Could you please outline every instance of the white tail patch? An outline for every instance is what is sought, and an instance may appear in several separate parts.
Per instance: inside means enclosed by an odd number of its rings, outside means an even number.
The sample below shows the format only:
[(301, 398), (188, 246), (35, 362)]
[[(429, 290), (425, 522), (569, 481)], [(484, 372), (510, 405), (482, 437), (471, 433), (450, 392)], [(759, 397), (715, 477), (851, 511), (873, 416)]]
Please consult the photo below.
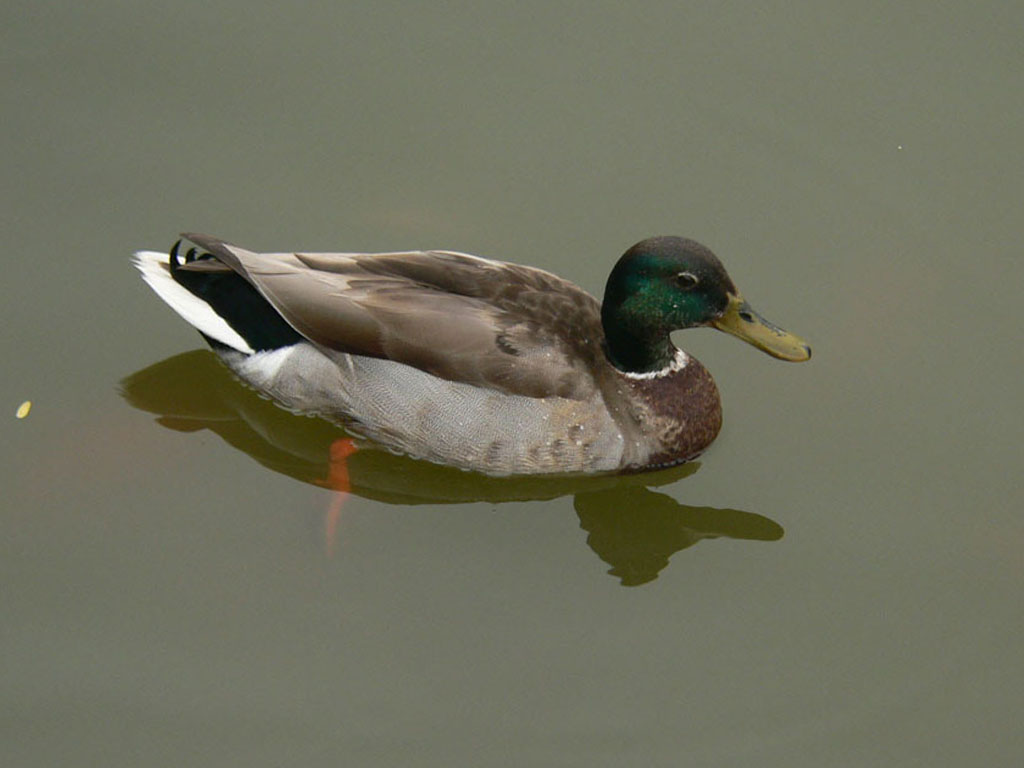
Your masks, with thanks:
[(251, 354), (255, 351), (233, 328), (204, 301), (176, 282), (170, 274), (168, 262), (169, 254), (150, 251), (139, 251), (134, 254), (133, 262), (142, 274), (143, 279), (156, 293), (162, 299), (185, 320), (206, 335), (243, 353)]

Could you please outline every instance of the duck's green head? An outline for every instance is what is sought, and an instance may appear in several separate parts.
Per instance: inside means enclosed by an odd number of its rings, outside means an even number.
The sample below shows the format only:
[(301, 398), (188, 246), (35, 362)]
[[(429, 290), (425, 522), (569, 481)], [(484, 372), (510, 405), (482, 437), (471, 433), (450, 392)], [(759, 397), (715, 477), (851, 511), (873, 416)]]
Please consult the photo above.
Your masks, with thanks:
[(771, 355), (787, 361), (805, 361), (811, 357), (810, 347), (800, 339), (764, 319), (744, 300), (719, 260), (708, 248), (692, 240), (674, 236), (648, 238), (633, 246), (619, 260), (608, 279), (602, 309), (602, 320), (610, 357), (614, 365), (622, 370), (638, 373), (658, 371), (671, 364), (677, 351), (668, 336), (674, 330), (702, 326), (711, 326), (735, 335)]

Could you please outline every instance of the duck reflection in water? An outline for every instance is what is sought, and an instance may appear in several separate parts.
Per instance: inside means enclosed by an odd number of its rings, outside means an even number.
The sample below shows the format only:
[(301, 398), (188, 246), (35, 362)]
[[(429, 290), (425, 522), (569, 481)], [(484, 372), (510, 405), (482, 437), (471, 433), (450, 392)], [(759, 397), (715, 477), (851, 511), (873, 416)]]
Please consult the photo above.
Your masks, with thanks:
[(135, 408), (157, 414), (160, 425), (185, 433), (208, 429), (270, 470), (337, 492), (327, 516), (327, 546), (333, 547), (333, 529), (346, 493), (382, 502), (402, 505), (547, 500), (571, 494), (588, 544), (625, 586), (634, 586), (653, 581), (675, 553), (704, 539), (725, 538), (773, 541), (782, 538), (783, 528), (766, 517), (736, 510), (683, 505), (649, 487), (669, 484), (696, 472), (700, 463), (693, 462), (658, 472), (616, 476), (495, 478), (395, 455), (362, 441), (356, 442), (340, 428), (325, 421), (286, 412), (238, 382), (209, 350), (196, 350), (169, 358), (126, 377), (121, 383), (122, 396)]

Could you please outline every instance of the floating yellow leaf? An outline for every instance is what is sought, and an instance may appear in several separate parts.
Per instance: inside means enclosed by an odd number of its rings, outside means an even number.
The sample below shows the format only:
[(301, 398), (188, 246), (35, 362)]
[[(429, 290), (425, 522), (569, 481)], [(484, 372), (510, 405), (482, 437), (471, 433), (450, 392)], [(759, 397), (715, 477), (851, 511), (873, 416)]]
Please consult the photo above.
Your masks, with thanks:
[(29, 413), (32, 405), (31, 401), (26, 400), (19, 406), (16, 412), (16, 416), (18, 419), (22, 419), (26, 417)]

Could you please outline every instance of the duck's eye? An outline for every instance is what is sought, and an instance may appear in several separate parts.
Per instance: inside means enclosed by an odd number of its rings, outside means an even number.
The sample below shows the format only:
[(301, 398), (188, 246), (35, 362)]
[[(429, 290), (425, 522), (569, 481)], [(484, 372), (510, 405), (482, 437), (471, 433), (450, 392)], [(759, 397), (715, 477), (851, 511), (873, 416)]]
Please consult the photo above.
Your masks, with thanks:
[(688, 290), (694, 288), (699, 282), (697, 277), (693, 274), (689, 272), (681, 272), (676, 275), (677, 285), (684, 290)]

